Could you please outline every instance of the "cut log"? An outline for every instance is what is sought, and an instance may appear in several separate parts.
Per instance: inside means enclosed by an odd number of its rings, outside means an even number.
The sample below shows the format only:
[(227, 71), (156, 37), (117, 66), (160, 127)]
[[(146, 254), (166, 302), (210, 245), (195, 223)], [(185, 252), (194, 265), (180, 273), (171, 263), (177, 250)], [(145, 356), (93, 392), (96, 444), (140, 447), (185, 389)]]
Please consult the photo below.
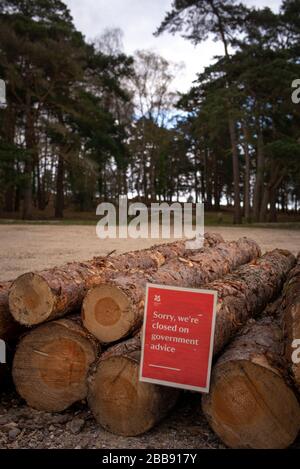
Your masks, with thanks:
[(236, 242), (222, 243), (213, 248), (208, 248), (196, 253), (192, 252), (184, 258), (178, 257), (167, 262), (155, 272), (146, 272), (136, 271), (132, 273), (116, 272), (111, 277), (109, 282), (101, 284), (93, 288), (87, 293), (82, 306), (82, 320), (85, 327), (102, 343), (111, 343), (124, 338), (141, 327), (143, 319), (145, 292), (146, 283), (160, 284), (183, 287), (198, 287), (226, 274), (240, 265), (258, 257), (261, 253), (257, 244), (253, 241), (243, 238)]
[(294, 442), (300, 429), (300, 408), (293, 389), (289, 386), (286, 374), (288, 369), (287, 363), (284, 358), (284, 344), (282, 330), (273, 318), (265, 318), (256, 323), (248, 325), (232, 343), (213, 368), (210, 393), (202, 397), (202, 409), (213, 430), (228, 447), (235, 448), (277, 449), (287, 448)]
[[(127, 436), (140, 434), (152, 428), (159, 420), (175, 403), (178, 397), (174, 392), (174, 388), (165, 388), (138, 381), (138, 375), (140, 355), (140, 333), (134, 339), (111, 348), (102, 356), (97, 364), (93, 367), (88, 380), (88, 402), (93, 413), (98, 422), (109, 431)], [(265, 255), (261, 259), (240, 268), (233, 274), (229, 274), (217, 283), (211, 282), (205, 288), (215, 287), (221, 295), (218, 308), (216, 329), (217, 333), (216, 352), (220, 350), (230, 339), (246, 322), (248, 318), (257, 314), (263, 309), (265, 304), (279, 291), (290, 268), (294, 265), (295, 259), (291, 254), (285, 251), (275, 251)], [(226, 319), (229, 323), (222, 332)]]
[[(296, 386), (300, 393), (300, 254), (299, 254), (296, 267), (291, 271), (284, 288), (282, 305), (284, 309), (283, 324), (285, 333), (286, 353), (286, 357), (290, 364), (290, 369)], [(294, 349), (296, 345), (297, 349)]]
[[(188, 250), (185, 241), (159, 245), (142, 251), (132, 252), (118, 256), (95, 258), (91, 261), (70, 263), (60, 268), (56, 268), (36, 273), (26, 273), (13, 282), (9, 296), (9, 304), (11, 313), (17, 322), (26, 326), (31, 326), (62, 317), (71, 312), (81, 307), (82, 301), (86, 293), (89, 289), (110, 277), (114, 271), (125, 271), (131, 269), (149, 270), (156, 269), (169, 259), (180, 256), (184, 256)], [(221, 236), (211, 233), (205, 235), (204, 246), (210, 246), (216, 245), (223, 241)]]
[(113, 433), (126, 436), (135, 436), (146, 432), (166, 416), (176, 403), (180, 394), (178, 389), (146, 383), (139, 381), (140, 339), (138, 335), (134, 338), (110, 348), (91, 369), (88, 380), (88, 403), (96, 420), (107, 430)]
[(39, 326), (22, 338), (17, 348), (13, 362), (13, 379), (17, 390), (21, 397), (25, 399), (28, 405), (36, 409), (50, 412), (63, 411), (75, 402), (85, 398), (87, 391), (86, 379), (89, 366), (95, 361), (100, 350), (94, 339), (90, 337), (77, 321), (69, 319), (62, 319)]
[(1, 339), (7, 342), (9, 341), (13, 341), (17, 339), (22, 329), (18, 323), (14, 319), (9, 310), (9, 304), (8, 300), (10, 285), (11, 287), (11, 282), (5, 282), (0, 284), (0, 339)]
[(236, 334), (239, 330), (250, 318), (254, 317), (263, 312), (266, 306), (275, 299), (281, 290), (289, 272), (295, 266), (295, 258), (290, 252), (282, 250), (275, 250), (266, 254), (262, 257), (246, 265), (241, 267), (236, 271), (219, 280), (212, 282), (205, 286), (206, 289), (214, 290), (218, 292), (218, 301), (215, 330), (214, 349), (214, 355), (218, 354), (224, 347)]

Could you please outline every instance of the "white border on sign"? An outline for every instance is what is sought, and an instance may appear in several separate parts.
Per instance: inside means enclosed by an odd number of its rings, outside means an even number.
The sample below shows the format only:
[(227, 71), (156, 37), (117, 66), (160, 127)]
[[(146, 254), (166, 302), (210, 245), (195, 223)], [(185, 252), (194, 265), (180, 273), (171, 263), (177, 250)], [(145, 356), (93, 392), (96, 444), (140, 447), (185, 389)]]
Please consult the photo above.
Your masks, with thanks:
[[(147, 283), (146, 286), (146, 291), (144, 311), (144, 321), (142, 335), (142, 341), (141, 358), (139, 374), (139, 381), (144, 382), (177, 388), (195, 391), (203, 393), (209, 393), (210, 387), (211, 374), (214, 342), (216, 319), (216, 315), (218, 294), (216, 290), (197, 289), (162, 285)], [(147, 320), (148, 292), (150, 288), (156, 288), (177, 291), (183, 291), (202, 294), (210, 294), (214, 296), (213, 312), (209, 355), (207, 376), (206, 383), (206, 387), (198, 387), (186, 385), (179, 383), (160, 380), (143, 377), (142, 373), (143, 371), (144, 354), (145, 336)]]

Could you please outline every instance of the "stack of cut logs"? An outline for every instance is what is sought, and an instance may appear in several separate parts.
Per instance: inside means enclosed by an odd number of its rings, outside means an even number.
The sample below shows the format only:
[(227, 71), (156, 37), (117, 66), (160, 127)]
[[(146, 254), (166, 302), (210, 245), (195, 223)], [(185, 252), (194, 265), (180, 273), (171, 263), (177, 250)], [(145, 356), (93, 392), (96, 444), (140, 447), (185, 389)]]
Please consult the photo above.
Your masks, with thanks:
[[(105, 429), (121, 435), (132, 436), (148, 431), (174, 407), (181, 393), (178, 389), (138, 381), (141, 344), (139, 332), (142, 326), (146, 283), (151, 283), (182, 287), (211, 289), (218, 292), (217, 316), (215, 333), (214, 356), (210, 393), (199, 398), (199, 405), (212, 428), (227, 446), (237, 448), (286, 448), (294, 442), (300, 430), (299, 392), (300, 388), (300, 365), (293, 358), (293, 342), (300, 339), (300, 260), (287, 251), (275, 250), (262, 256), (258, 243), (245, 238), (227, 243), (218, 235), (211, 233), (205, 235), (204, 247), (191, 251), (184, 241), (156, 246), (146, 250), (115, 256), (96, 258), (89, 262), (71, 263), (62, 267), (23, 275), (14, 281), (0, 284), (0, 337), (15, 351), (11, 366), (13, 380), (18, 393), (32, 408), (53, 412), (63, 411), (77, 401), (86, 399), (96, 419)], [(4, 376), (10, 366), (0, 365), (0, 384), (4, 382)]]

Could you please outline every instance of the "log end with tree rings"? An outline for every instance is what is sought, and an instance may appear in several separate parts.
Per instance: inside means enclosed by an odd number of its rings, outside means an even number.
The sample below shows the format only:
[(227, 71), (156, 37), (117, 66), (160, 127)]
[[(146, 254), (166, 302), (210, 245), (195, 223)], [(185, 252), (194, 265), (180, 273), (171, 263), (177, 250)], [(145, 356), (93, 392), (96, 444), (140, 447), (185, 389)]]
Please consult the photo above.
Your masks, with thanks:
[(82, 310), (82, 321), (87, 330), (93, 335), (102, 343), (111, 343), (127, 336), (132, 329), (135, 323), (135, 315), (129, 299), (121, 289), (112, 284), (102, 284), (89, 290), (83, 301)]
[(148, 431), (158, 423), (176, 403), (179, 396), (179, 390), (175, 389), (143, 382), (139, 381), (139, 358), (135, 357), (118, 355), (100, 361), (90, 375), (88, 381), (88, 403), (94, 416), (103, 428), (115, 434), (126, 436), (134, 436), (142, 434)]
[(213, 430), (228, 447), (235, 448), (280, 449), (289, 447), (297, 437), (300, 427), (300, 415), (299, 404), (294, 393), (277, 373), (254, 362), (242, 361), (226, 362), (220, 366), (216, 366), (213, 372), (210, 394), (202, 398), (202, 408)]
[(99, 351), (95, 341), (91, 339), (83, 328), (72, 320), (67, 319), (52, 322), (42, 325), (30, 332), (22, 338), (17, 348), (13, 363), (13, 379), (18, 392), (28, 405), (36, 409), (50, 412), (63, 411), (77, 401), (84, 399), (87, 393), (87, 387), (86, 380), (89, 367), (95, 360)]
[(43, 277), (35, 273), (27, 273), (17, 278), (13, 283), (9, 295), (9, 306), (11, 313), (16, 321), (21, 324), (27, 326), (33, 326), (46, 321), (50, 318), (56, 303), (56, 297), (46, 281)]
[(210, 389), (210, 393), (202, 398), (202, 408), (209, 423), (214, 431), (226, 445), (232, 448), (277, 449), (287, 448), (295, 441), (300, 429), (300, 406), (294, 390), (290, 385), (288, 373), (288, 364), (285, 360), (283, 352), (284, 348), (282, 328), (275, 324), (275, 318), (265, 318), (244, 328), (220, 358), (213, 369)]

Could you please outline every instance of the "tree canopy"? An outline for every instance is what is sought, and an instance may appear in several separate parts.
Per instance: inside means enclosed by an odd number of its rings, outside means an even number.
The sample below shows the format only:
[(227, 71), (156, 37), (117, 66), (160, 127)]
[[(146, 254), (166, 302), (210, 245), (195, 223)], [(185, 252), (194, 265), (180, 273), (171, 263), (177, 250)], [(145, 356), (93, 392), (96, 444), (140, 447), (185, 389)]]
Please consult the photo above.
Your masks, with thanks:
[[(223, 44), (223, 55), (215, 58), (205, 70), (200, 69), (201, 61), (199, 56), (199, 74), (189, 91), (183, 95), (174, 90), (173, 80), (180, 71), (181, 64), (172, 64), (154, 51), (140, 50), (129, 57), (123, 50), (123, 32), (118, 28), (103, 30), (93, 41), (89, 41), (76, 29), (68, 7), (61, 0), (3, 0), (0, 5), (0, 76), (6, 83), (7, 107), (0, 110), (0, 212), (7, 215), (13, 213), (26, 219), (46, 213), (61, 218), (65, 210), (94, 211), (98, 202), (104, 200), (117, 201), (119, 196), (126, 194), (133, 198), (146, 202), (183, 200), (204, 201), (208, 210), (220, 210), (225, 205), (234, 212), (234, 221), (276, 221), (279, 212), (299, 212), (300, 182), (300, 106), (292, 101), (292, 83), (300, 77), (300, 0), (283, 0), (278, 14), (266, 7), (252, 8), (237, 0), (175, 0), (155, 33), (156, 37), (164, 33), (179, 34), (196, 46), (210, 38)], [(195, 61), (198, 53), (195, 47)]]

